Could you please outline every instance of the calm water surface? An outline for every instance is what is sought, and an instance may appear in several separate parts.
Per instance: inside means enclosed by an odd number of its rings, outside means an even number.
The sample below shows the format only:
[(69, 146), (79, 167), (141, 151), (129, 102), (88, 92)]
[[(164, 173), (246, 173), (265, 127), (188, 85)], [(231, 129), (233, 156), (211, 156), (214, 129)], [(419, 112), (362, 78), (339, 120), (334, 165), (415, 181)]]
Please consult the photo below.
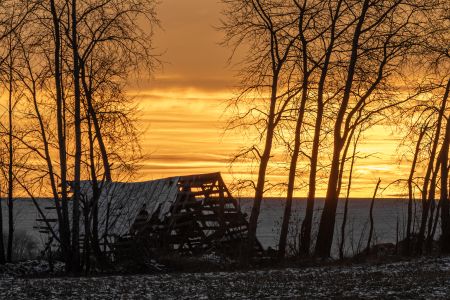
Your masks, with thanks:
[[(402, 238), (404, 233), (407, 204), (405, 200), (395, 199), (377, 199), (374, 206), (374, 239), (375, 243), (395, 242), (397, 238)], [(366, 244), (369, 227), (369, 215), (370, 199), (351, 199), (349, 203), (349, 215), (346, 228), (346, 255), (351, 255)], [(271, 198), (263, 201), (257, 231), (257, 236), (264, 247), (276, 248), (279, 234), (281, 221), (284, 209), (284, 200)], [(15, 227), (17, 232), (26, 233), (33, 237), (39, 244), (47, 240), (47, 236), (32, 228), (37, 225), (36, 219), (39, 215), (31, 200), (18, 198), (15, 202)], [(302, 199), (295, 199), (293, 206), (293, 214), (289, 238), (291, 246), (297, 242), (299, 226), (304, 216), (306, 201)], [(334, 249), (333, 251), (336, 255), (340, 237), (340, 231), (344, 206), (342, 200), (338, 207), (335, 231)], [(324, 200), (320, 199), (316, 201), (314, 224), (316, 231)], [(252, 203), (251, 199), (239, 199), (240, 204), (243, 211), (250, 215)], [(2, 200), (4, 231), (7, 232), (7, 213), (5, 203)], [(43, 207), (50, 205), (49, 200), (40, 200)]]

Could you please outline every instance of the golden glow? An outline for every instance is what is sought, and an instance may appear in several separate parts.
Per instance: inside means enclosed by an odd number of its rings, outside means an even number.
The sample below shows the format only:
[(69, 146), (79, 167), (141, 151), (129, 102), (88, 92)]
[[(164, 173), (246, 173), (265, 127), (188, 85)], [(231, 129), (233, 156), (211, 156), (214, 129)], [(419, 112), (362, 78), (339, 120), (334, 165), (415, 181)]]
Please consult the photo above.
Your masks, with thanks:
[[(249, 138), (240, 131), (224, 132), (225, 125), (229, 116), (225, 111), (227, 100), (233, 97), (232, 87), (236, 84), (233, 67), (226, 64), (232, 50), (218, 45), (223, 36), (213, 27), (219, 25), (220, 15), (220, 5), (217, 1), (203, 0), (180, 1), (176, 0), (164, 0), (159, 7), (159, 16), (163, 29), (156, 32), (154, 44), (163, 53), (162, 60), (166, 63), (162, 71), (156, 73), (155, 78), (133, 87), (131, 93), (143, 111), (140, 127), (145, 131), (143, 144), (144, 152), (149, 155), (137, 177), (142, 180), (169, 176), (221, 171), (228, 184), (235, 178), (255, 179), (255, 164), (248, 160), (236, 165), (230, 170), (230, 158), (245, 146), (249, 146)], [(366, 197), (372, 194), (378, 177), (382, 178), (383, 185), (407, 176), (408, 164), (398, 164), (397, 149), (399, 138), (380, 124), (364, 133), (362, 141), (357, 150), (360, 157), (371, 155), (365, 159), (358, 159), (355, 166), (351, 197)], [(287, 183), (286, 160), (276, 156), (272, 160), (278, 163), (277, 168), (269, 171), (267, 179), (273, 183)], [(402, 192), (393, 187), (381, 195), (386, 198)], [(323, 196), (327, 179), (320, 179), (318, 196)], [(307, 172), (299, 173), (299, 187), (304, 186), (303, 182), (307, 180)], [(296, 192), (296, 196), (306, 196), (306, 188), (299, 188)], [(269, 194), (275, 196), (283, 196), (282, 192), (278, 193), (274, 191)], [(344, 180), (343, 190), (346, 188)]]
[[(234, 94), (220, 91), (202, 91), (194, 89), (186, 90), (185, 89), (165, 91), (159, 90), (142, 92), (134, 95), (142, 110), (142, 116), (141, 125), (145, 132), (142, 144), (145, 152), (149, 155), (138, 175), (139, 179), (152, 179), (161, 177), (219, 171), (223, 173), (226, 181), (231, 182), (234, 177), (245, 178), (252, 178), (251, 169), (251, 162), (235, 164), (230, 171), (230, 158), (249, 143), (247, 137), (243, 135), (241, 131), (223, 131), (229, 116), (225, 111), (228, 101)], [(351, 197), (368, 197), (373, 191), (376, 181), (380, 177), (385, 185), (401, 177), (405, 178), (409, 166), (399, 164), (397, 155), (398, 137), (388, 132), (385, 126), (378, 125), (364, 133), (364, 137), (357, 150), (360, 157), (370, 157), (357, 159), (355, 165)], [(287, 181), (287, 172), (280, 169), (269, 174), (268, 179), (273, 183), (282, 183)], [(401, 192), (392, 187), (381, 196), (387, 197), (395, 195)], [(296, 191), (296, 196), (302, 197), (306, 195), (306, 189), (300, 189)], [(319, 196), (324, 196), (325, 178), (319, 189)], [(282, 193), (272, 192), (270, 196), (282, 196)], [(299, 182), (306, 179), (307, 173), (303, 179), (300, 174)], [(278, 157), (273, 157), (276, 162)]]

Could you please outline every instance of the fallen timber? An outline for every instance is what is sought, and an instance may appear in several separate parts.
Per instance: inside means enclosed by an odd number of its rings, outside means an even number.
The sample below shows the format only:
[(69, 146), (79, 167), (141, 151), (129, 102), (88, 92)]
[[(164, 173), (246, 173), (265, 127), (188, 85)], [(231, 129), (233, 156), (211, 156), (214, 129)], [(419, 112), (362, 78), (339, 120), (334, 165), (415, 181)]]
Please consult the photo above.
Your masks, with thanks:
[[(229, 257), (237, 258), (241, 255), (246, 243), (248, 228), (248, 222), (245, 214), (241, 212), (239, 204), (232, 196), (219, 173), (173, 177), (143, 182), (104, 182), (100, 184), (100, 193), (98, 199), (99, 234), (103, 251), (109, 255), (111, 261), (123, 260), (132, 257), (149, 257), (174, 253), (178, 255), (190, 256), (213, 252)], [(93, 196), (91, 181), (82, 181), (81, 186), (82, 198), (89, 201)], [(131, 229), (144, 204), (149, 217), (135, 230)], [(254, 255), (261, 255), (263, 251), (261, 244), (257, 240), (254, 246)], [(49, 210), (47, 218), (54, 220), (53, 211)], [(57, 222), (53, 222), (51, 226), (57, 233)], [(38, 222), (42, 231), (43, 221), (41, 217)], [(84, 248), (83, 238), (79, 247)], [(84, 224), (84, 220), (80, 220), (80, 224)], [(79, 229), (83, 234), (83, 227)]]

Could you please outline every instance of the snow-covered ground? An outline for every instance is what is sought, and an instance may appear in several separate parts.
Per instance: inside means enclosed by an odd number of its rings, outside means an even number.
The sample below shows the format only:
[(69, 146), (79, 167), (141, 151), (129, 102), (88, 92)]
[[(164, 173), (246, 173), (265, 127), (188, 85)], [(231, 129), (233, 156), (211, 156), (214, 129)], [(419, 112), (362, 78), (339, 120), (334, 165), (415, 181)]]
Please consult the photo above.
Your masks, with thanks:
[(411, 261), (374, 265), (332, 266), (261, 270), (242, 272), (180, 273), (149, 275), (116, 276), (81, 278), (55, 278), (29, 279), (10, 277), (0, 277), (0, 299), (218, 299), (281, 298), (285, 299), (298, 298), (312, 299), (323, 298), (376, 299), (448, 299), (450, 295), (450, 258), (425, 258)]

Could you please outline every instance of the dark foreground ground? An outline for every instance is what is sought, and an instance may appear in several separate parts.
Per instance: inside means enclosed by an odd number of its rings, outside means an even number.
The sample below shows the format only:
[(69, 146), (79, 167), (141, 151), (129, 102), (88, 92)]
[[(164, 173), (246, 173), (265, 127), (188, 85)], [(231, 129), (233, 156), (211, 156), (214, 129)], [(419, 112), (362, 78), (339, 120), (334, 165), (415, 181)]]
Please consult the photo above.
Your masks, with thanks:
[(375, 265), (367, 264), (348, 266), (332, 266), (262, 270), (242, 272), (180, 273), (150, 275), (113, 276), (82, 278), (55, 278), (29, 279), (0, 276), (0, 299), (225, 299), (273, 298), (278, 299), (304, 298), (308, 299), (333, 298), (366, 299), (450, 299), (450, 258), (426, 258), (418, 260)]

